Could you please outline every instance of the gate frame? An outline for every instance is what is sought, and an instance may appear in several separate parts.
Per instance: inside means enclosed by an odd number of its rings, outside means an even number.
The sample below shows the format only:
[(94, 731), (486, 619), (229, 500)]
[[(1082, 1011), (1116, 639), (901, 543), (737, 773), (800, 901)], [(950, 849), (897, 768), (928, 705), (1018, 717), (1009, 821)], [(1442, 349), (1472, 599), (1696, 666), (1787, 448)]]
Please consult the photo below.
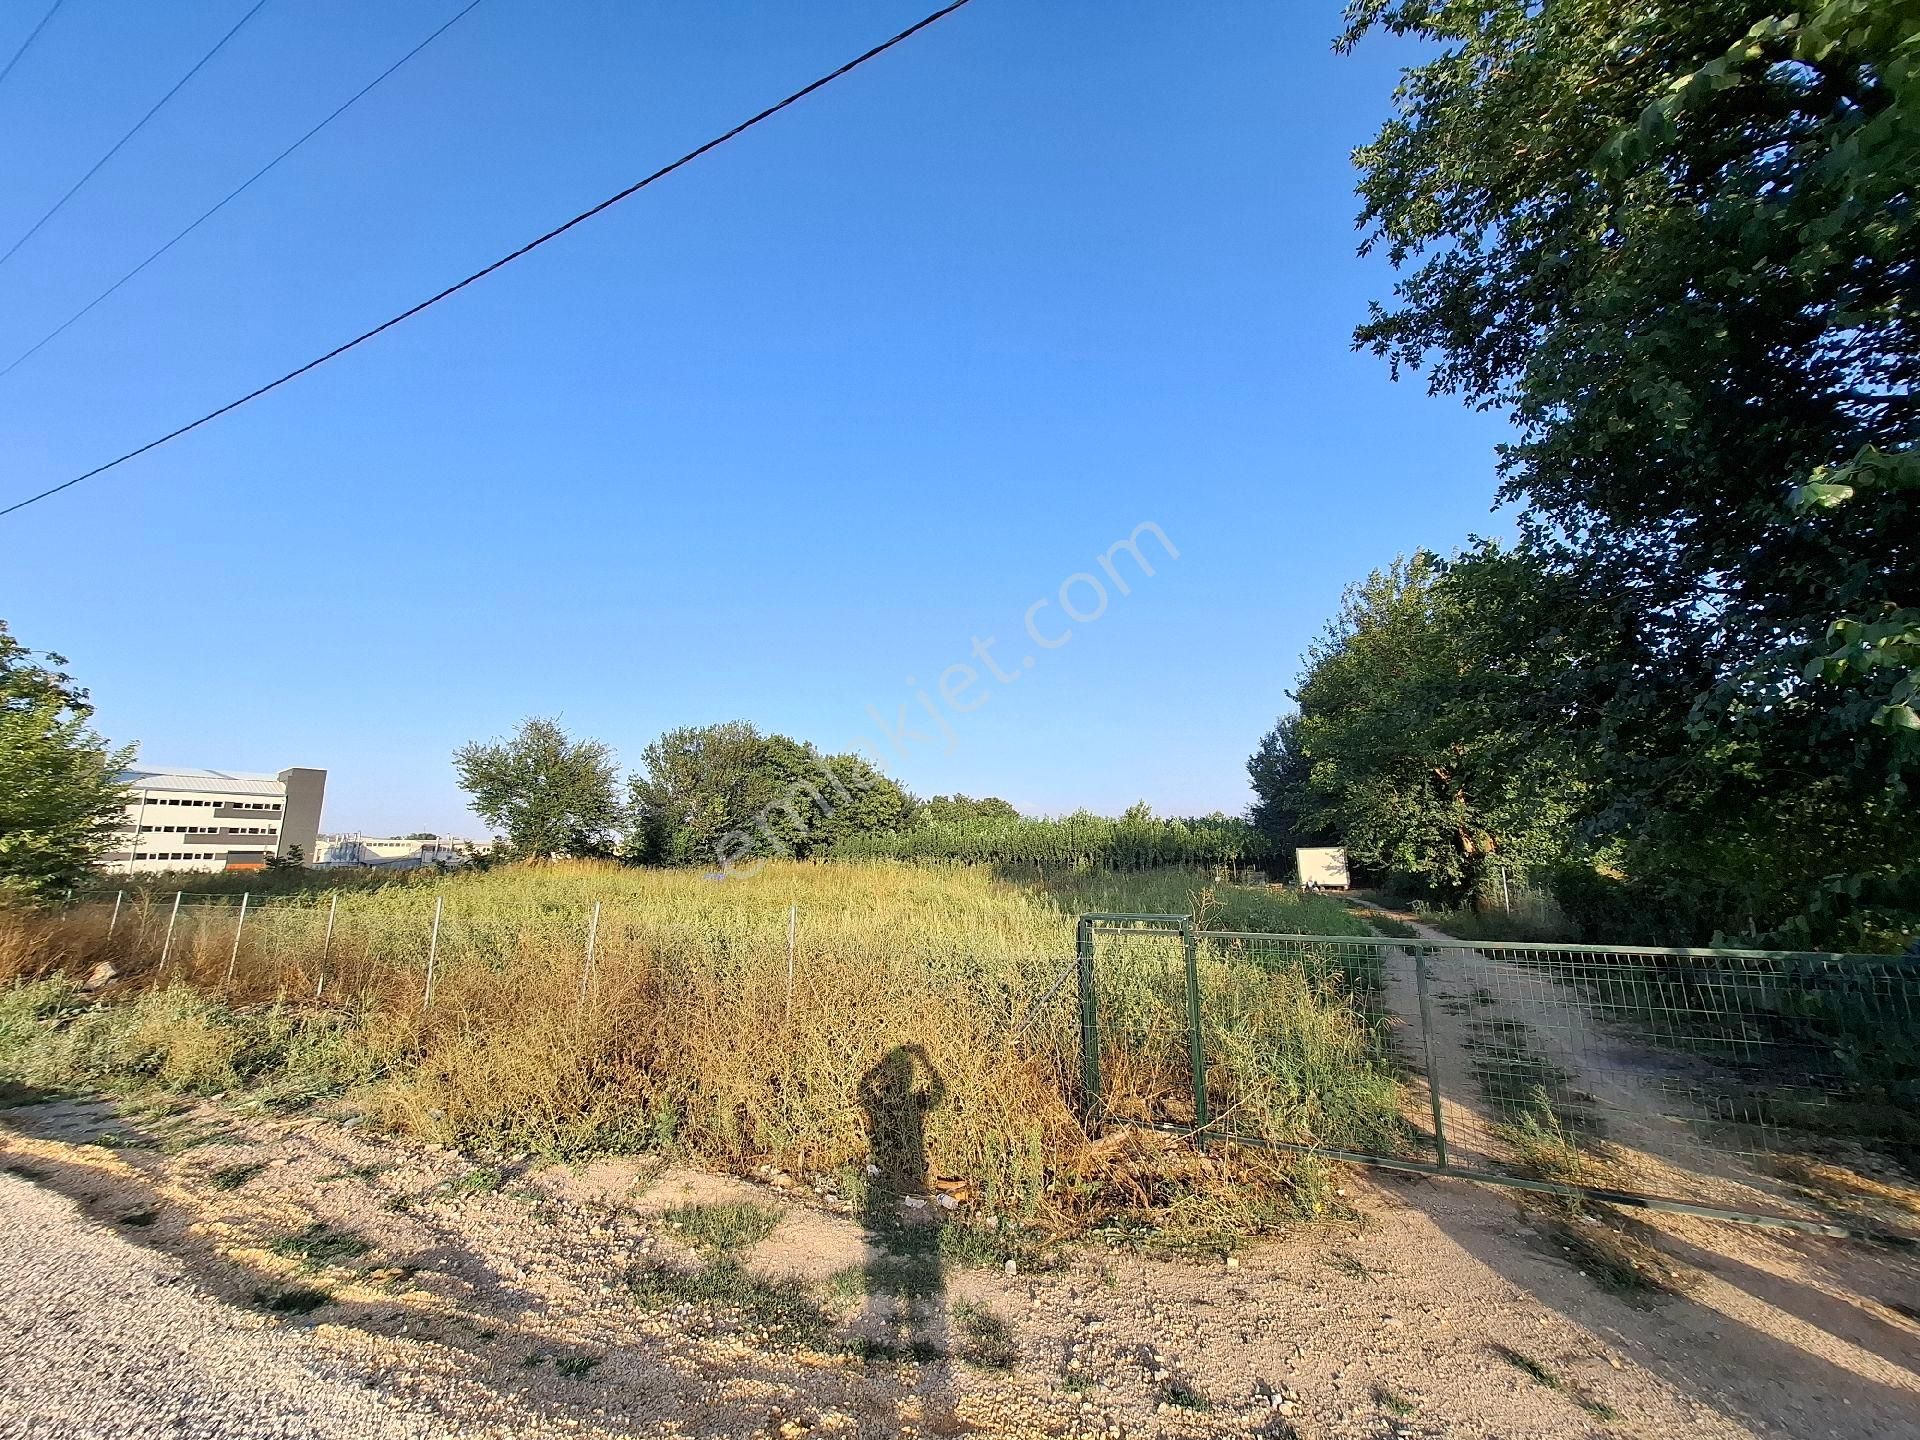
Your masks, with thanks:
[[(1202, 1148), (1214, 1141), (1424, 1175), (1460, 1179), (1560, 1197), (1903, 1248), (1920, 1248), (1920, 1235), (1698, 1204), (1661, 1196), (1517, 1176), (1451, 1164), (1447, 1158), (1439, 1074), (1435, 1060), (1429, 991), (1429, 959), (1438, 944), (1376, 936), (1342, 936), (1197, 929), (1192, 915), (1088, 911), (1076, 922), (1082, 1119), (1093, 1135), (1108, 1122), (1101, 1093), (1096, 945), (1097, 935), (1154, 935), (1182, 940), (1196, 1124), (1119, 1121), (1131, 1127), (1179, 1136)], [(1212, 1125), (1206, 1092), (1206, 1062), (1198, 966), (1198, 942), (1208, 939), (1373, 945), (1381, 949), (1401, 949), (1413, 954), (1437, 1160), (1425, 1161), (1242, 1135)], [(1736, 957), (1773, 960), (1897, 964), (1901, 957), (1830, 952), (1757, 951), (1686, 947), (1622, 947), (1587, 944), (1458, 941), (1457, 948), (1610, 955), (1625, 951), (1637, 955), (1708, 959)]]

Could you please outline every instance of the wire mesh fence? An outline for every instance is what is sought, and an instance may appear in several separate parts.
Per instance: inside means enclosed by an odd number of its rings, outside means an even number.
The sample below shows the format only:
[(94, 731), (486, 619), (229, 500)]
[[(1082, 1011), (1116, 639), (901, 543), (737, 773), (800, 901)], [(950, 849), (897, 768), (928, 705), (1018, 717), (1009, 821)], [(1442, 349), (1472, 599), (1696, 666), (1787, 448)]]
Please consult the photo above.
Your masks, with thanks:
[[(504, 903), (497, 898), (408, 886), (267, 896), (126, 889), (72, 904), (61, 913), (69, 951), (108, 963), (116, 983), (137, 987), (186, 981), (226, 993), (238, 1001), (347, 1000), (376, 993), (435, 1010), (478, 988), (538, 988), (545, 998), (561, 993), (579, 1010), (606, 1001), (642, 974), (652, 983), (724, 993), (781, 1022), (831, 1003), (844, 1006), (846, 960), (820, 950), (796, 904), (764, 926), (749, 922), (703, 932), (640, 901), (564, 899), (548, 903)], [(945, 950), (903, 937), (899, 960), (913, 982), (950, 993), (990, 1019), (996, 1035), (1072, 1054), (1073, 957), (1067, 949), (1013, 954), (993, 936)], [(883, 989), (886, 977), (870, 968), (867, 982)]]
[(893, 981), (962, 998), (988, 1033), (1057, 1068), (1091, 1124), (1145, 1125), (1227, 1140), (1651, 1205), (1853, 1232), (1911, 1234), (1920, 1206), (1920, 962), (1891, 957), (1284, 935), (1203, 930), (1186, 915), (1084, 915), (1073, 954), (1008, 954), (957, 943), (951, 954), (917, 945), (892, 980), (881, 954), (856, 976), (838, 956), (810, 951), (796, 911), (759, 930), (689, 935), (683, 920), (632, 902), (472, 903), (458, 891), (405, 890), (262, 896), (123, 892), (72, 907), (66, 919), (133, 984), (188, 980), (246, 1000), (346, 1000), (374, 994), (427, 1012), (538, 987), (546, 1005), (603, 1006), (646, 976), (652, 1003), (696, 1008), (724, 995), (729, 1023), (785, 1035), (800, 1015), (832, 1050), (852, 993), (882, 998)]
[(1216, 1137), (1626, 1202), (1828, 1230), (1905, 1235), (1920, 1209), (1910, 1170), (1920, 1151), (1920, 964), (1897, 957), (1424, 941), (1200, 931), (1178, 917), (1099, 916), (1082, 923), (1082, 1080), (1090, 1112), (1101, 1120), (1184, 1128), (1203, 1141)]

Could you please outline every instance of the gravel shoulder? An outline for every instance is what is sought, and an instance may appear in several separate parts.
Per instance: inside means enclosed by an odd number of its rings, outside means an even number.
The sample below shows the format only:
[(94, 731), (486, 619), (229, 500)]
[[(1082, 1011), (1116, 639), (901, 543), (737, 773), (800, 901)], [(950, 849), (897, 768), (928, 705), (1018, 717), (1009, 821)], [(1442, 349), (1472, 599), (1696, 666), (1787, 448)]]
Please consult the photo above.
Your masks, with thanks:
[(73, 1202), (16, 1176), (0, 1176), (0, 1268), (6, 1305), (0, 1312), (0, 1436), (296, 1436), (327, 1440), (419, 1440), (423, 1437), (560, 1433), (560, 1429), (474, 1385), (451, 1379), (421, 1406), (416, 1374), (398, 1374), (374, 1344), (284, 1329), (206, 1294), (181, 1262), (87, 1221)]
[[(660, 1217), (676, 1203), (742, 1198), (779, 1208), (779, 1226), (747, 1254), (754, 1273), (803, 1278), (835, 1313), (836, 1337), (856, 1333), (872, 1296), (835, 1294), (832, 1279), (872, 1264), (873, 1252), (853, 1216), (766, 1184), (675, 1169), (644, 1155), (572, 1167), (492, 1162), (369, 1136), (333, 1118), (254, 1119), (215, 1102), (139, 1115), (100, 1101), (51, 1100), (0, 1110), (0, 1438), (19, 1436), (876, 1436), (954, 1434), (1091, 1437), (1261, 1435), (1309, 1440), (1409, 1440), (1413, 1437), (1905, 1437), (1920, 1432), (1920, 1285), (1910, 1262), (1813, 1239), (1729, 1236), (1726, 1227), (1675, 1226), (1659, 1240), (1704, 1278), (1691, 1293), (1634, 1303), (1583, 1279), (1506, 1197), (1460, 1183), (1348, 1173), (1353, 1217), (1255, 1246), (1234, 1261), (1158, 1260), (1095, 1243), (1042, 1274), (950, 1270), (935, 1302), (1004, 1323), (1011, 1363), (862, 1358), (841, 1342), (787, 1343), (740, 1317), (695, 1306), (638, 1307), (627, 1282), (636, 1265), (691, 1261)], [(290, 1259), (285, 1242), (319, 1224), (364, 1252)], [(306, 1314), (271, 1311), (266, 1299), (303, 1289), (324, 1297)]]

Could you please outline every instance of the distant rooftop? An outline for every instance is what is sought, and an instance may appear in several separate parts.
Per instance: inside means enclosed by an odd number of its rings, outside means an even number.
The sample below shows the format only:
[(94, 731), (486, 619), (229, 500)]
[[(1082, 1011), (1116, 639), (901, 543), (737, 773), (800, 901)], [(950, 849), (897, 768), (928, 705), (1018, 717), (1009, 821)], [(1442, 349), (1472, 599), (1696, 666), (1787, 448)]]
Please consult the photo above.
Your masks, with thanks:
[(216, 791), (233, 793), (279, 795), (283, 788), (277, 775), (190, 767), (165, 767), (139, 765), (121, 771), (118, 777), (122, 783), (149, 790)]

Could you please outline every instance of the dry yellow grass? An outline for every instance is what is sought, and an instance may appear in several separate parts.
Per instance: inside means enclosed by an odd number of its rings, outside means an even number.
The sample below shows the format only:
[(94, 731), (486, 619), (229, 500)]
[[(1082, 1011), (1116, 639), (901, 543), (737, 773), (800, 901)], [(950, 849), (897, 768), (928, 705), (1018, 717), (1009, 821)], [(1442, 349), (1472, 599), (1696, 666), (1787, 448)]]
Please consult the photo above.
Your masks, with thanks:
[[(943, 1089), (923, 1121), (928, 1167), (994, 1212), (1086, 1218), (1120, 1208), (1176, 1209), (1240, 1169), (1260, 1213), (1317, 1206), (1317, 1174), (1291, 1163), (1127, 1150), (1125, 1173), (1102, 1183), (1073, 1101), (1073, 983), (1048, 992), (1072, 960), (1072, 920), (1081, 909), (1193, 910), (1209, 903), (1203, 878), (1182, 871), (1024, 883), (966, 867), (780, 864), (747, 881), (714, 881), (698, 873), (570, 864), (502, 870), (340, 895), (327, 945), (327, 897), (280, 898), (251, 908), (236, 953), (234, 904), (187, 904), (161, 970), (171, 895), (129, 901), (108, 940), (105, 906), (57, 919), (0, 919), (0, 975), (77, 977), (102, 958), (120, 968), (106, 1006), (89, 1008), (58, 981), (31, 988), (43, 1013), (11, 1043), (0, 1021), (0, 1061), (19, 1081), (115, 1083), (116, 1073), (174, 1089), (260, 1087), (294, 1100), (353, 1086), (353, 1101), (385, 1126), (446, 1143), (557, 1154), (668, 1147), (734, 1168), (769, 1162), (800, 1174), (861, 1171), (875, 1119), (862, 1109), (862, 1081), (898, 1046), (917, 1046)], [(1221, 987), (1223, 1063), (1261, 1069), (1288, 1058), (1365, 1069), (1365, 1040), (1350, 1007), (1293, 972), (1239, 974)], [(1138, 974), (1113, 987), (1113, 1074), (1133, 1104), (1186, 1085), (1177, 998)], [(1235, 903), (1267, 905), (1266, 928), (1347, 928), (1337, 910), (1245, 894)], [(1357, 1123), (1378, 1123), (1394, 1101), (1372, 1078), (1340, 1090)], [(1273, 1125), (1325, 1134), (1326, 1114), (1287, 1115), (1288, 1095), (1267, 1086)], [(434, 900), (443, 902), (430, 1006), (425, 1003)], [(600, 904), (591, 974), (584, 971), (589, 915)], [(36, 1033), (67, 1035), (56, 1058)], [(788, 907), (799, 909), (789, 972)]]

